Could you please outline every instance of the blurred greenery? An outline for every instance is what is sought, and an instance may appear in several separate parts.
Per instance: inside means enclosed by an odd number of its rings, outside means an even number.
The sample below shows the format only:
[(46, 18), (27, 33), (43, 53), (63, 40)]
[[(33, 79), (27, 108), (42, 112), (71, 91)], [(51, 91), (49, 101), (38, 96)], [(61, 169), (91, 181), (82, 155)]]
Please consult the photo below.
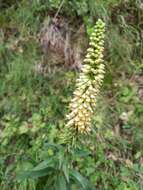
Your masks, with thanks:
[[(35, 66), (42, 61), (43, 55), (38, 39), (38, 35), (45, 18), (55, 15), (61, 4), (61, 0), (32, 0), (28, 1), (24, 0), (1, 0), (0, 3), (0, 190), (31, 190), (54, 189), (50, 185), (55, 179), (57, 190), (64, 189), (66, 183), (64, 169), (59, 174), (59, 169), (54, 168), (54, 178), (42, 179), (41, 183), (33, 179), (28, 179), (22, 182), (16, 179), (17, 174), (23, 170), (27, 170), (33, 168), (39, 163), (54, 156), (57, 162), (59, 162), (63, 149), (57, 149), (54, 145), (64, 124), (64, 117), (68, 110), (68, 106), (74, 87), (75, 81), (78, 71), (74, 70), (69, 67), (63, 67), (53, 72), (47, 72), (46, 75), (35, 70)], [(86, 176), (96, 189), (101, 190), (143, 190), (143, 121), (142, 117), (143, 113), (143, 76), (143, 42), (142, 38), (143, 30), (143, 4), (141, 0), (70, 0), (72, 1), (64, 0), (59, 14), (67, 18), (72, 25), (80, 22), (84, 24), (86, 28), (87, 36), (91, 33), (93, 25), (98, 18), (102, 18), (106, 23), (106, 41), (105, 54), (106, 74), (101, 94), (93, 120), (93, 132), (90, 137), (87, 137), (83, 140), (85, 145), (80, 145), (78, 150), (72, 154), (74, 168), (78, 170), (81, 174), (71, 171), (69, 175), (73, 183), (71, 188), (72, 190), (83, 189), (88, 186), (82, 175)], [(79, 187), (73, 182), (78, 180)]]

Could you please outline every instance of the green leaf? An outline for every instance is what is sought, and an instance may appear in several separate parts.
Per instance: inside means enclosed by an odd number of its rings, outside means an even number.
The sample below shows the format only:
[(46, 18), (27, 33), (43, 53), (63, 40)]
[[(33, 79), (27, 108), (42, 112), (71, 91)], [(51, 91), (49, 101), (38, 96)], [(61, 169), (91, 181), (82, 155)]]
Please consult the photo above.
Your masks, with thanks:
[(57, 179), (55, 183), (56, 187), (56, 190), (67, 190), (65, 177), (62, 175), (58, 175)]
[(34, 168), (32, 169), (35, 171), (43, 169), (46, 169), (48, 167), (54, 167), (54, 160), (53, 159), (49, 159), (47, 160), (46, 160), (42, 162), (39, 164)]
[(33, 178), (37, 178), (45, 176), (54, 171), (54, 163), (52, 159), (48, 159), (50, 160), (46, 160), (42, 162), (37, 166), (31, 170), (25, 171), (19, 174), (17, 178), (18, 179), (22, 180), (25, 179), (30, 178), (28, 177)]
[(17, 176), (17, 179), (22, 180), (30, 178), (38, 179), (37, 178), (45, 176), (54, 171), (54, 169), (49, 167), (47, 167), (47, 168), (39, 170), (33, 171), (35, 170), (25, 171), (23, 172)]
[(82, 176), (79, 172), (75, 170), (71, 170), (71, 173), (70, 174), (74, 181), (75, 179), (84, 190), (94, 190), (96, 189), (92, 187), (89, 183), (87, 179)]
[(74, 154), (76, 155), (74, 156), (81, 157), (86, 157), (91, 154), (91, 152), (86, 150), (80, 150), (76, 149)]
[(63, 146), (53, 143), (46, 143), (45, 142), (44, 147), (48, 149), (49, 148), (50, 148), (54, 150), (58, 151), (63, 148), (61, 147)]
[(68, 183), (69, 183), (69, 171), (67, 162), (64, 162), (62, 167), (63, 171), (63, 172)]

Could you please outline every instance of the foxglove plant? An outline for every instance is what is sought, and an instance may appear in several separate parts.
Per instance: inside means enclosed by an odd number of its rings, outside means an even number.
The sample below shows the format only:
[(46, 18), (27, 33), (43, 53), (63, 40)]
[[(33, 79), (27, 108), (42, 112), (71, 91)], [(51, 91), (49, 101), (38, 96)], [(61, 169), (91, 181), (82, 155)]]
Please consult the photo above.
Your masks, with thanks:
[(89, 47), (87, 50), (87, 54), (83, 62), (83, 66), (80, 73), (78, 78), (76, 81), (76, 88), (73, 94), (73, 97), (69, 106), (69, 110), (70, 110), (69, 114), (66, 115), (67, 121), (66, 125), (65, 126), (64, 131), (65, 136), (62, 134), (64, 141), (68, 140), (75, 137), (75, 133), (81, 134), (85, 133), (89, 133), (92, 129), (91, 124), (92, 119), (97, 102), (97, 96), (99, 95), (100, 89), (101, 86), (104, 78), (105, 68), (103, 61), (104, 42), (105, 24), (101, 19), (99, 19), (96, 24), (92, 33), (90, 37)]
[[(36, 178), (41, 185), (40, 190), (45, 189), (45, 186), (47, 189), (62, 190), (62, 189), (69, 190), (71, 187), (73, 182), (77, 183), (84, 190), (92, 190), (94, 189), (90, 183), (77, 171), (74, 166), (74, 156), (78, 156), (78, 152), (76, 153), (75, 147), (78, 134), (86, 134), (90, 132), (92, 128), (91, 126), (91, 122), (95, 107), (96, 107), (97, 97), (99, 94), (100, 88), (103, 81), (105, 71), (103, 61), (104, 39), (105, 25), (103, 21), (99, 19), (96, 24), (90, 38), (89, 48), (87, 50), (87, 54), (84, 60), (84, 63), (78, 78), (76, 81), (76, 88), (73, 94), (73, 97), (69, 106), (70, 112), (66, 115), (67, 120), (66, 124), (63, 130), (60, 134), (59, 140), (59, 144), (48, 144), (52, 148), (53, 146), (53, 152), (57, 150), (53, 156), (42, 162), (36, 167), (29, 171), (25, 171), (21, 176), (22, 179), (26, 179), (30, 177)], [(46, 185), (41, 182), (41, 176), (45, 180), (45, 176), (47, 176)]]

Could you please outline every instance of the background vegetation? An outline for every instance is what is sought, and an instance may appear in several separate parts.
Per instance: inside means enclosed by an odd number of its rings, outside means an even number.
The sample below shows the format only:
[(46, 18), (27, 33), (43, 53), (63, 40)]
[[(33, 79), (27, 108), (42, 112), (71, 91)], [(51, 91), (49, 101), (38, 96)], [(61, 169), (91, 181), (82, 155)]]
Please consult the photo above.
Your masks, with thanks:
[[(41, 161), (56, 154), (48, 144), (56, 141), (58, 133), (64, 122), (64, 116), (67, 112), (67, 107), (74, 88), (75, 80), (78, 71), (67, 66), (52, 69), (44, 74), (35, 70), (35, 66), (42, 61), (44, 55), (38, 39), (42, 23), (56, 13), (61, 4), (61, 0), (34, 0), (28, 1), (24, 0), (2, 1), (0, 3), (0, 190), (32, 190), (36, 189), (40, 190), (34, 180), (30, 180), (22, 182), (16, 180), (16, 175), (21, 171), (31, 168)], [(92, 153), (87, 155), (75, 158), (78, 170), (87, 177), (92, 184), (99, 190), (143, 190), (143, 81), (143, 62), (142, 58), (143, 54), (143, 4), (141, 0), (73, 0), (71, 1), (65, 0), (60, 10), (60, 15), (67, 18), (74, 27), (78, 23), (83, 23), (86, 29), (88, 37), (97, 18), (102, 18), (106, 23), (106, 48), (105, 52), (106, 68), (106, 74), (102, 91), (99, 100), (93, 122), (94, 128), (94, 132), (87, 141), (87, 145)], [(84, 147), (84, 151), (87, 152), (87, 147)], [(73, 190), (78, 189), (73, 185)]]

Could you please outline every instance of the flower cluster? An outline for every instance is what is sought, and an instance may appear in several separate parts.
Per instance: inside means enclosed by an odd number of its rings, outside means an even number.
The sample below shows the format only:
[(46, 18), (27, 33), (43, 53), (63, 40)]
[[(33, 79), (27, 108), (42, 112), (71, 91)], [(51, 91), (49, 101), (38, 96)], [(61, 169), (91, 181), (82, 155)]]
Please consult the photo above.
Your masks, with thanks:
[(100, 87), (103, 81), (105, 71), (104, 68), (103, 59), (104, 41), (105, 23), (101, 20), (99, 19), (96, 24), (93, 32), (91, 35), (90, 40), (89, 47), (87, 50), (87, 54), (84, 60), (84, 63), (80, 73), (79, 77), (76, 81), (76, 88), (74, 92), (73, 98), (69, 106), (70, 108), (70, 113), (66, 116), (67, 120), (67, 122), (66, 127), (75, 128), (78, 132), (83, 133), (87, 133), (91, 131), (91, 121), (94, 111), (94, 109), (96, 105), (96, 101), (98, 93), (99, 93)]

